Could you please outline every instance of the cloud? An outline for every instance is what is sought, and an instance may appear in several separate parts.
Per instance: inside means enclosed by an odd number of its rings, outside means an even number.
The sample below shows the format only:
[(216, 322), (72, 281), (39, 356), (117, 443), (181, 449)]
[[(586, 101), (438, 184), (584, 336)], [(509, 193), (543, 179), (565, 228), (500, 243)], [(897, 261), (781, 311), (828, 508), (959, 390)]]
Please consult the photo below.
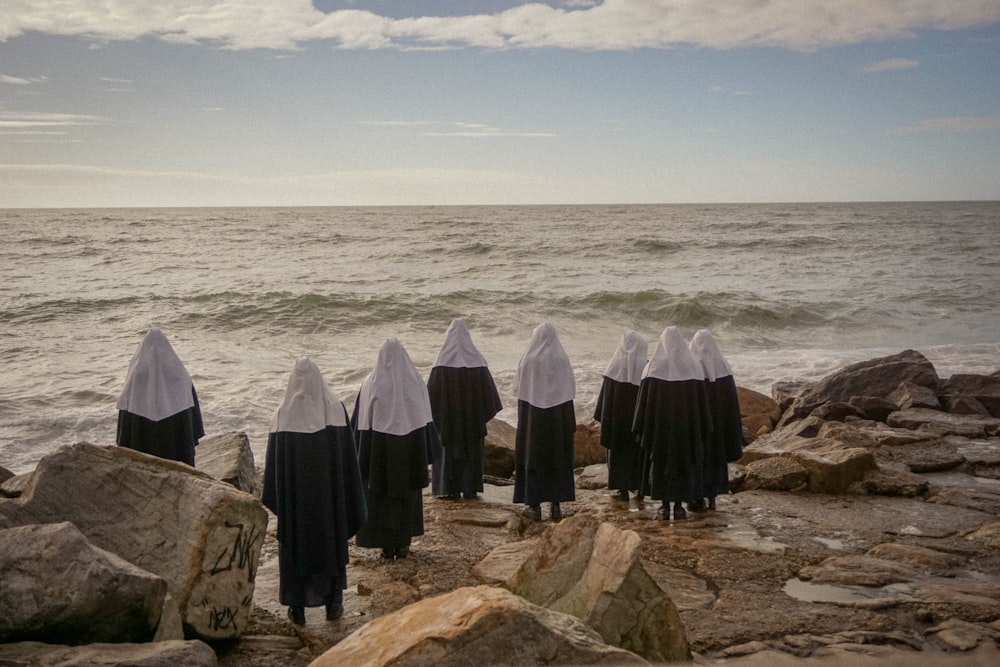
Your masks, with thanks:
[(924, 132), (959, 132), (982, 131), (1000, 130), (1000, 116), (988, 117), (964, 116), (955, 116), (923, 120), (911, 126), (893, 128), (889, 134), (902, 134)]
[(866, 65), (862, 69), (867, 72), (876, 72), (916, 68), (920, 63), (918, 61), (901, 58), (894, 58)]
[(20, 112), (0, 111), (0, 128), (5, 129), (32, 128), (48, 128), (72, 126), (93, 125), (109, 122), (107, 117), (92, 115), (24, 111)]
[(408, 121), (391, 120), (387, 121), (358, 121), (355, 123), (359, 125), (383, 127), (418, 128), (437, 128), (419, 132), (419, 136), (436, 137), (496, 138), (502, 137), (547, 138), (557, 136), (555, 133), (549, 132), (513, 131), (499, 128), (480, 123), (462, 122), (418, 121)]
[(46, 77), (36, 77), (26, 78), (0, 74), (0, 83), (12, 85), (30, 85), (44, 81)]
[(551, 48), (586, 50), (620, 50), (690, 46), (721, 49), (753, 47), (773, 47), (807, 51), (854, 43), (906, 38), (921, 30), (949, 30), (988, 25), (1000, 22), (1000, 4), (994, 0), (908, 0), (829, 0), (823, 3), (794, 0), (741, 0), (723, 3), (688, 0), (570, 0), (554, 4), (522, 3), (492, 14), (392, 18), (362, 9), (344, 9), (325, 13), (308, 0), (135, 0), (127, 3), (87, 0), (9, 0), (0, 21), (0, 41), (31, 33), (79, 36), (99, 42), (131, 40), (148, 37), (179, 43), (205, 43), (233, 49), (295, 50), (314, 40), (328, 40), (345, 49), (432, 49), (468, 47), (490, 49)]

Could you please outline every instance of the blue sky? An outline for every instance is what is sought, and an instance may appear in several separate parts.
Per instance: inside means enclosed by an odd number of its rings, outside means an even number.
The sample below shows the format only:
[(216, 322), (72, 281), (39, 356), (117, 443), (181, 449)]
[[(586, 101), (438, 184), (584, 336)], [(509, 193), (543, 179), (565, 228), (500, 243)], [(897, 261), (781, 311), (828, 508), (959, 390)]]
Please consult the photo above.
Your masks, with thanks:
[(3, 0), (0, 20), (0, 207), (266, 205), (522, 204), (1000, 199), (1000, 3), (995, 0), (603, 0), (470, 2), (417, 0)]

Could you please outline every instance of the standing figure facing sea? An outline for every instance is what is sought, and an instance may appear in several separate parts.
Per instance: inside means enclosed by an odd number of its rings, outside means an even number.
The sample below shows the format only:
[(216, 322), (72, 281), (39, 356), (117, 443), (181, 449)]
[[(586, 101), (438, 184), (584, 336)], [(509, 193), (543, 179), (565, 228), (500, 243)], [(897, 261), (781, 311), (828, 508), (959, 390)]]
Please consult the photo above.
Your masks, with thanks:
[(691, 504), (692, 510), (699, 511), (706, 509), (716, 509), (716, 496), (729, 493), (728, 474), (728, 463), (736, 461), (742, 457), (743, 429), (737, 390), (732, 369), (722, 353), (710, 331), (703, 329), (695, 333), (689, 346), (693, 355), (702, 367), (705, 374), (708, 408), (712, 429), (705, 442), (701, 491), (697, 490)]
[(343, 614), (343, 593), (347, 582), (348, 542), (365, 522), (367, 513), (353, 434), (348, 422), (346, 409), (327, 386), (317, 365), (309, 358), (301, 358), (294, 365), (282, 404), (275, 413), (270, 426), (265, 459), (262, 501), (278, 517), (277, 537), (279, 544), (279, 602), (289, 607), (289, 618), (297, 625), (305, 624), (304, 607), (326, 606), (326, 620), (334, 620)]
[(692, 500), (700, 493), (705, 441), (711, 429), (703, 369), (691, 353), (687, 344), (677, 327), (669, 326), (661, 334), (640, 386), (633, 429), (639, 434), (644, 459), (643, 488), (639, 492), (663, 503), (663, 520), (670, 520), (670, 504), (673, 509), (673, 519), (682, 520), (688, 518), (682, 502)]
[(629, 499), (629, 491), (638, 491), (641, 485), (642, 473), (642, 453), (638, 435), (633, 429), (636, 405), (640, 384), (648, 355), (648, 341), (634, 331), (626, 331), (604, 374), (593, 418), (601, 424), (600, 443), (607, 449), (608, 465), (608, 489), (618, 490), (618, 499), (627, 503)]
[(441, 444), (432, 416), (427, 388), (398, 338), (387, 338), (380, 349), (374, 368), (361, 385), (352, 419), (358, 449), (359, 461), (369, 512), (368, 521), (357, 535), (356, 544), (361, 547), (381, 548), (383, 557), (393, 559), (406, 557), (413, 537), (424, 533), (422, 491), (429, 484), (428, 465), (440, 456)]
[(483, 356), (474, 344), (463, 319), (455, 318), (446, 331), (444, 343), (431, 370), (427, 385), (433, 419), (443, 445), (443, 454), (432, 464), (432, 492), (435, 496), (450, 499), (474, 499), (483, 489), (483, 455), (487, 424), (501, 409), (501, 402), (493, 377)]
[(204, 431), (199, 402), (190, 375), (160, 328), (153, 328), (148, 331), (131, 359), (122, 391), (117, 402), (118, 418), (116, 441), (118, 445), (195, 466), (195, 448)]
[(575, 500), (575, 488), (573, 472), (574, 438), (576, 428), (574, 408), (575, 380), (570, 361), (559, 340), (554, 327), (547, 322), (537, 326), (518, 366), (513, 385), (513, 392), (517, 398), (518, 416), (515, 445), (515, 481), (513, 502), (528, 504), (530, 515), (537, 521), (541, 520), (541, 502), (551, 502), (551, 519), (556, 522), (562, 518), (560, 502)]

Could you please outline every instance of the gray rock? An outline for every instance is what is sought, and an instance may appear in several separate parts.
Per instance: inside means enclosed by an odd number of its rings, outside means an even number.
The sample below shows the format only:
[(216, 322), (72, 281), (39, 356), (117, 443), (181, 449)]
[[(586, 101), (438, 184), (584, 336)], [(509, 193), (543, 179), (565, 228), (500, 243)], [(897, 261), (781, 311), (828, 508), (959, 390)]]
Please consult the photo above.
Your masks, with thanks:
[(927, 493), (929, 486), (929, 481), (925, 477), (910, 471), (904, 464), (897, 464), (879, 463), (877, 468), (866, 472), (863, 479), (859, 484), (859, 492), (877, 495), (913, 497), (922, 496)]
[(853, 396), (848, 400), (848, 404), (856, 408), (865, 418), (879, 422), (885, 422), (889, 414), (899, 410), (899, 406), (889, 399), (872, 396)]
[(807, 486), (809, 473), (804, 467), (791, 458), (780, 456), (775, 456), (750, 462), (745, 468), (746, 475), (741, 488), (745, 490), (752, 490), (756, 489), (782, 491), (804, 490)]
[(953, 375), (943, 382), (940, 391), (941, 395), (950, 397), (963, 396), (974, 400), (988, 411), (990, 416), (1000, 418), (1000, 371), (992, 375), (966, 374), (957, 374)]
[(0, 644), (0, 664), (16, 667), (213, 667), (218, 664), (215, 652), (206, 644), (200, 641), (173, 640), (164, 642), (132, 644), (118, 643), (99, 643), (82, 646), (70, 646), (33, 642)]
[(922, 386), (910, 381), (904, 381), (887, 398), (904, 410), (919, 408), (941, 410), (941, 404), (938, 398), (936, 387)]
[(817, 417), (826, 421), (844, 421), (849, 417), (862, 417), (863, 413), (860, 410), (849, 403), (834, 401), (819, 406), (810, 413), (810, 416)]
[(604, 489), (608, 487), (608, 473), (607, 464), (594, 464), (586, 466), (576, 477), (576, 484), (577, 488), (588, 489)]
[(997, 435), (1000, 430), (1000, 418), (988, 418), (976, 415), (956, 415), (935, 410), (914, 408), (915, 409), (903, 410), (891, 414), (887, 420), (888, 425), (894, 427), (928, 432), (941, 436), (954, 435), (969, 438), (983, 438)]
[(255, 468), (254, 456), (247, 435), (241, 432), (235, 432), (200, 439), (196, 451), (196, 468), (217, 480), (227, 483), (248, 494), (259, 497), (260, 487)]
[(311, 667), (358, 667), (390, 665), (397, 667), (461, 667), (485, 664), (503, 666), (535, 665), (648, 664), (644, 659), (623, 649), (608, 646), (595, 631), (575, 617), (540, 607), (504, 589), (479, 586), (459, 589), (420, 601), (369, 622), (337, 644), (311, 663)]
[(825, 377), (808, 391), (794, 401), (792, 408), (796, 418), (804, 418), (820, 405), (833, 401), (846, 402), (855, 396), (871, 396), (887, 398), (904, 382), (910, 382), (917, 386), (926, 387), (936, 391), (940, 380), (932, 363), (917, 351), (907, 350), (897, 354), (852, 364)]
[(104, 642), (144, 642), (153, 638), (163, 609), (167, 586), (163, 579), (139, 568), (118, 556), (95, 546), (70, 522), (30, 525), (0, 531), (0, 570), (3, 574), (3, 582), (0, 586), (0, 642), (43, 641), (52, 643), (81, 644)]
[(502, 420), (492, 419), (487, 424), (487, 434), (484, 440), (484, 475), (504, 479), (508, 479), (513, 476), (515, 465), (515, 447), (516, 429)]
[(685, 660), (690, 659), (685, 630), (675, 606), (668, 595), (644, 569), (639, 559), (641, 540), (636, 532), (620, 530), (590, 514), (579, 513), (545, 530), (530, 556), (504, 584), (507, 588), (535, 604), (580, 618), (599, 633), (607, 643), (624, 648), (655, 662)]
[(82, 443), (58, 450), (40, 461), (31, 482), (20, 499), (0, 502), (0, 526), (72, 521), (91, 542), (164, 579), (179, 609), (186, 632), (208, 639), (237, 637), (246, 625), (252, 600), (256, 570), (267, 522), (267, 513), (258, 500), (185, 465), (120, 447), (101, 447)]

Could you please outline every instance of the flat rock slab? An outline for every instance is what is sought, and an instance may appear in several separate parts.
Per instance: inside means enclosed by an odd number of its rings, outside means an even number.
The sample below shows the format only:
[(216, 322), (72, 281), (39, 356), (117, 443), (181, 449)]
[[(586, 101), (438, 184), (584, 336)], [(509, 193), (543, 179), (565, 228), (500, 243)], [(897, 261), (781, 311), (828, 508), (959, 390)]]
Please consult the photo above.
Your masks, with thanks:
[(198, 640), (172, 640), (162, 642), (130, 644), (126, 643), (108, 643), (79, 646), (67, 646), (35, 642), (0, 644), (0, 664), (13, 666), (80, 667), (120, 667), (124, 665), (131, 667), (213, 667), (217, 665), (216, 654), (210, 646)]

